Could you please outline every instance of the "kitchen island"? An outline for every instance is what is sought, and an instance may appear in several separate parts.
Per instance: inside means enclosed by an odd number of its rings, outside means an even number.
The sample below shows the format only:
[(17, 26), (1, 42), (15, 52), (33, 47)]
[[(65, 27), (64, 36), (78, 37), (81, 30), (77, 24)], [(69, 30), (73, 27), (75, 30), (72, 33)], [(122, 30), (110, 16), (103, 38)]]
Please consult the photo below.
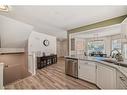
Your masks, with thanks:
[[(99, 88), (104, 89), (126, 89), (127, 87), (127, 67), (119, 66), (121, 65), (116, 65), (112, 63), (103, 61), (106, 58), (100, 57), (93, 57), (81, 55), (71, 55), (73, 56), (68, 56), (64, 57), (67, 59), (65, 60), (69, 59), (73, 60), (72, 59), (78, 60), (78, 68), (77, 66), (78, 72), (78, 78), (81, 79), (85, 80), (89, 82), (91, 82), (97, 85)], [(121, 80), (123, 84), (121, 87), (121, 82), (120, 82)]]

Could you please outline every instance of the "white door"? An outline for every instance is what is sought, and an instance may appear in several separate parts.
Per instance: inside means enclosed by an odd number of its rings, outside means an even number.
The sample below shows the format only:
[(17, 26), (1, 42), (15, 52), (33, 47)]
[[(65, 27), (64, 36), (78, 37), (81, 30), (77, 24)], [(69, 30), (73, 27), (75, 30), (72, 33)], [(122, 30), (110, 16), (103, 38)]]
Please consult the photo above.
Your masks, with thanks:
[(116, 69), (112, 68), (111, 67), (100, 64), (97, 64), (97, 86), (101, 88), (102, 89), (115, 89), (116, 87)]
[(90, 82), (95, 83), (95, 78), (96, 80), (95, 76), (96, 78), (96, 72), (95, 68), (96, 64), (95, 62), (87, 61), (85, 61), (79, 60), (78, 65), (78, 76), (79, 78)]

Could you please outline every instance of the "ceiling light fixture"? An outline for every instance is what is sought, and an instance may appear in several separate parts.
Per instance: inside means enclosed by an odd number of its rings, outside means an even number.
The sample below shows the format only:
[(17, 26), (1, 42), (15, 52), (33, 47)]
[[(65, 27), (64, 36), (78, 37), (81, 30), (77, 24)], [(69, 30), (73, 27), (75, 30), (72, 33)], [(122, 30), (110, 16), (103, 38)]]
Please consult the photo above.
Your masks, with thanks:
[(0, 11), (3, 11), (8, 12), (9, 11), (9, 7), (6, 5), (0, 5)]

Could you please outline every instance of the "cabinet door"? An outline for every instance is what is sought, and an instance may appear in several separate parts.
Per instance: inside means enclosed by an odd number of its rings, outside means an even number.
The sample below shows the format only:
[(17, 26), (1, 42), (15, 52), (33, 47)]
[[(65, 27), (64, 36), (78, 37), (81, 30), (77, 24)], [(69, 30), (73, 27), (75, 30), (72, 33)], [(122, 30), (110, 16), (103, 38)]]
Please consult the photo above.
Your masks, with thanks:
[(79, 60), (78, 64), (79, 62), (78, 72), (78, 76), (79, 78), (90, 82), (95, 83), (95, 81), (96, 77), (95, 79), (96, 74), (96, 70), (95, 69), (96, 63), (89, 61), (85, 61)]
[(97, 64), (97, 85), (102, 89), (115, 89), (116, 87), (116, 70), (115, 69), (101, 64)]
[(121, 72), (117, 71), (117, 89), (127, 89), (127, 77), (122, 74)]

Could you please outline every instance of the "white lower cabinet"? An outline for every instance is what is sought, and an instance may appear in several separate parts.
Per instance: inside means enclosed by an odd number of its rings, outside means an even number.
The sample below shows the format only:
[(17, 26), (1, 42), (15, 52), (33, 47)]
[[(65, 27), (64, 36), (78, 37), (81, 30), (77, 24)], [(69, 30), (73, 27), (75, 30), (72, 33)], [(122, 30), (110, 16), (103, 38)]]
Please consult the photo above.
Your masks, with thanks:
[(98, 62), (97, 67), (97, 81), (96, 82), (98, 83), (96, 83), (98, 87), (100, 87), (102, 89), (116, 89), (116, 69), (102, 64), (100, 64)]
[(121, 72), (114, 68), (103, 64), (102, 63), (94, 62), (90, 61), (78, 60), (78, 78), (81, 79), (88, 81), (95, 84), (100, 88), (103, 89), (127, 89), (127, 77), (124, 77), (126, 76), (121, 73)]
[(117, 89), (127, 89), (127, 77), (121, 73), (122, 72), (117, 71)]
[(94, 83), (96, 82), (95, 78), (96, 80), (96, 63), (95, 62), (87, 61), (79, 60), (78, 65), (78, 78), (91, 82)]

